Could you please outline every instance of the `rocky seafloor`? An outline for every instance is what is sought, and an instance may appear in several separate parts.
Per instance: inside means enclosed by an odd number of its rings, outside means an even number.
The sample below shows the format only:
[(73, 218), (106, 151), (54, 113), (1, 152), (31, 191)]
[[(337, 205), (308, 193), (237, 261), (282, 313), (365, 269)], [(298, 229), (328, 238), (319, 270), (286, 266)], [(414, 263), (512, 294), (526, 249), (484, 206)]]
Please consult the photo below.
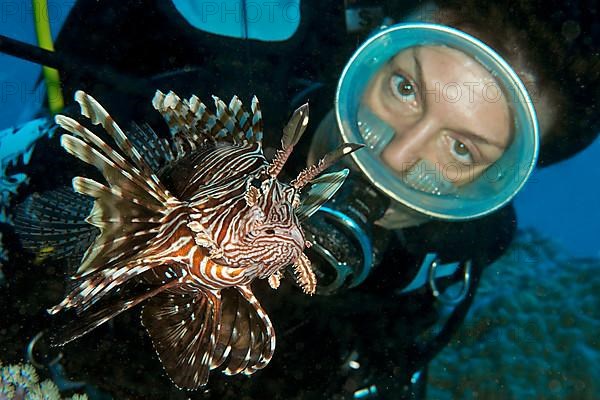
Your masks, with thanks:
[(484, 272), (474, 303), (464, 323), (448, 347), (441, 352), (429, 367), (428, 399), (599, 399), (600, 393), (600, 259), (571, 258), (556, 244), (533, 231), (521, 231), (507, 253)]

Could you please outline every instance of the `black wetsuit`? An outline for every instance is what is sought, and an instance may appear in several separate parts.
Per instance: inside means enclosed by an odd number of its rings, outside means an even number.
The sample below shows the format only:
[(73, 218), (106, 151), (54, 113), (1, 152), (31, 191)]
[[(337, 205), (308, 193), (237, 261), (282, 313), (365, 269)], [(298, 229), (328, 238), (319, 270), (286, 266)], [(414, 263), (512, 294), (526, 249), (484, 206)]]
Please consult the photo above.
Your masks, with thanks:
[[(263, 281), (255, 284), (257, 296), (269, 313), (278, 333), (277, 349), (270, 365), (250, 378), (244, 376), (226, 377), (216, 372), (211, 375), (207, 392), (186, 393), (178, 391), (167, 379), (135, 312), (129, 312), (66, 347), (63, 362), (69, 374), (113, 393), (116, 398), (164, 399), (169, 398), (266, 399), (320, 399), (351, 398), (355, 390), (375, 385), (380, 399), (419, 398), (423, 395), (427, 364), (448, 341), (465, 316), (483, 268), (503, 253), (513, 237), (516, 224), (514, 209), (510, 206), (476, 221), (451, 223), (433, 222), (396, 232), (383, 260), (361, 286), (332, 296), (307, 296), (288, 284), (273, 292)], [(280, 130), (295, 107), (309, 99), (312, 130), (332, 106), (334, 89), (341, 69), (363, 37), (345, 31), (343, 2), (303, 3), (301, 24), (295, 35), (285, 42), (273, 43), (224, 38), (195, 30), (176, 12), (170, 1), (127, 1), (82, 1), (74, 7), (56, 43), (56, 49), (88, 66), (62, 72), (65, 96), (71, 98), (74, 89), (82, 89), (97, 98), (122, 125), (127, 121), (150, 121), (159, 130), (162, 123), (150, 103), (154, 89), (173, 90), (182, 97), (196, 94), (207, 102), (213, 93), (227, 99), (234, 93), (247, 102), (253, 93), (259, 97), (264, 118), (266, 145), (278, 146)], [(406, 296), (396, 293), (411, 281), (427, 253), (436, 252), (442, 262), (473, 260), (470, 293), (442, 327), (438, 326), (444, 310), (426, 287)], [(105, 65), (124, 76), (142, 78), (129, 87), (110, 77), (102, 82), (88, 70)], [(290, 165), (298, 169), (304, 166), (309, 138), (304, 138)], [(48, 180), (33, 175), (34, 189), (49, 188)], [(358, 369), (348, 368), (350, 358), (360, 364)], [(460, 270), (453, 279), (463, 279)]]

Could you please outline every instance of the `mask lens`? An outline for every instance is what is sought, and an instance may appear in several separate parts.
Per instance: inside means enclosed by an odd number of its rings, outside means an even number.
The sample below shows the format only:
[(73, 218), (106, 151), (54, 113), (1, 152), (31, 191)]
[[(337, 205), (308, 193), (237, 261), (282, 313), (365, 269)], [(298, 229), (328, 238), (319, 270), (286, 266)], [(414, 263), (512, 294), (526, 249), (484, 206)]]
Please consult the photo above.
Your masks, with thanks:
[[(433, 24), (411, 23), (392, 26), (374, 34), (354, 54), (341, 75), (336, 94), (335, 111), (341, 142), (363, 142), (368, 147), (351, 155), (356, 167), (375, 187), (397, 203), (430, 218), (453, 220), (471, 219), (495, 211), (509, 202), (525, 183), (536, 162), (539, 142), (537, 120), (531, 99), (516, 73), (495, 51), (479, 40), (465, 33), (449, 27)], [(424, 118), (427, 113), (447, 120)], [(475, 103), (467, 103), (467, 98), (473, 98)], [(473, 95), (468, 90), (480, 90)]]

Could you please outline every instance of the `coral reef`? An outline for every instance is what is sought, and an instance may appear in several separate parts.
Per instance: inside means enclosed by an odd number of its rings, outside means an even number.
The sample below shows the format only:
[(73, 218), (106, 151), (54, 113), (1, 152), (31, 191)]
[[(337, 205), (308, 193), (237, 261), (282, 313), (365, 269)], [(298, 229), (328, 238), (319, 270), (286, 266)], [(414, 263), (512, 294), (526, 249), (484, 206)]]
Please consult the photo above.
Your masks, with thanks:
[[(39, 383), (39, 377), (34, 367), (29, 364), (23, 364), (3, 366), (0, 361), (0, 400), (60, 400), (61, 398), (58, 387), (49, 379)], [(87, 396), (77, 394), (70, 398), (72, 400), (87, 400)]]
[(431, 364), (429, 372), (428, 399), (523, 399), (527, 398), (548, 399), (600, 399), (600, 303), (600, 278), (600, 259), (571, 259), (554, 244), (538, 235), (535, 231), (521, 232), (505, 256), (485, 271), (473, 305), (462, 327), (457, 333), (452, 342)]

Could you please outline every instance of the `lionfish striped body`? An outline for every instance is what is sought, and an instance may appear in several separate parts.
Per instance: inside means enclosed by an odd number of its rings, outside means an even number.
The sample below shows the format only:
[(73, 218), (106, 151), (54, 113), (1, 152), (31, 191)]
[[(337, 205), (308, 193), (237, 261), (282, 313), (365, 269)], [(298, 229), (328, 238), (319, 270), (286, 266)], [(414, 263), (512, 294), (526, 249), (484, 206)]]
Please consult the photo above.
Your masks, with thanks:
[[(289, 184), (278, 181), (277, 176), (308, 123), (308, 106), (299, 107), (284, 130), (282, 148), (271, 162), (264, 157), (261, 146), (262, 122), (258, 101), (254, 98), (249, 113), (235, 96), (228, 105), (215, 97), (216, 113), (212, 113), (195, 97), (182, 101), (174, 94), (156, 93), (153, 104), (169, 125), (173, 140), (168, 141), (141, 130), (125, 134), (102, 107), (91, 97), (80, 91), (75, 96), (83, 114), (95, 125), (101, 124), (121, 152), (116, 151), (99, 137), (73, 119), (58, 115), (55, 121), (70, 133), (61, 136), (61, 143), (68, 152), (99, 169), (107, 181), (106, 185), (85, 177), (73, 178), (75, 192), (94, 198), (94, 206), (85, 221), (101, 230), (84, 255), (74, 279), (74, 288), (61, 303), (49, 310), (53, 314), (68, 309), (76, 311), (79, 319), (66, 327), (57, 344), (64, 344), (88, 332), (122, 312), (143, 302), (142, 319), (168, 375), (181, 388), (194, 389), (206, 384), (210, 370), (224, 365), (227, 374), (251, 374), (267, 365), (275, 349), (275, 332), (267, 314), (253, 294), (250, 285), (255, 278), (268, 279), (271, 286), (277, 288), (285, 267), (292, 264), (297, 281), (305, 292), (311, 294), (315, 291), (316, 280), (303, 249), (307, 244), (300, 224), (334, 194), (344, 181), (347, 170), (316, 177), (336, 160), (361, 146), (348, 144), (328, 155), (316, 165), (305, 169)], [(29, 219), (20, 230), (31, 233), (34, 224)], [(300, 190), (309, 183), (311, 188), (301, 202)]]

